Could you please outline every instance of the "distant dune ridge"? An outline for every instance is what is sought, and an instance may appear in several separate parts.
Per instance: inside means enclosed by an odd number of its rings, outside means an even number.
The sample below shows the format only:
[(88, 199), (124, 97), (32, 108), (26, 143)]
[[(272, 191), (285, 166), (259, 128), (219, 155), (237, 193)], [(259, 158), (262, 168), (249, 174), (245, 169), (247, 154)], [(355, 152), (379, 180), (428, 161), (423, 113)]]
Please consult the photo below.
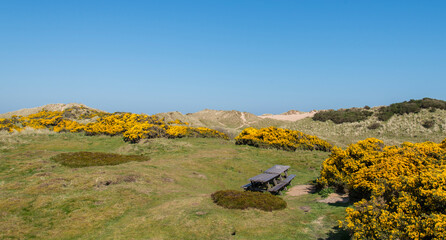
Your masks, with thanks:
[[(446, 101), (425, 98), (421, 100), (412, 100), (399, 103), (394, 103), (387, 106), (370, 107), (330, 110), (314, 110), (310, 112), (304, 112), (292, 110), (279, 114), (265, 114), (258, 116), (252, 113), (233, 110), (228, 111), (205, 109), (198, 112), (184, 114), (178, 111), (154, 114), (167, 122), (178, 120), (189, 123), (190, 127), (205, 127), (217, 130), (226, 134), (232, 138), (236, 137), (242, 130), (249, 127), (258, 128), (275, 127), (300, 131), (310, 135), (317, 136), (338, 146), (346, 146), (350, 143), (370, 137), (374, 137), (384, 140), (387, 145), (399, 144), (405, 141), (417, 142), (424, 141), (442, 141), (446, 133)], [(62, 111), (68, 108), (77, 107), (73, 114), (83, 114), (92, 111), (105, 112), (77, 103), (68, 104), (51, 104), (39, 107), (23, 109), (7, 113), (0, 114), (0, 118), (9, 118), (14, 115), (26, 116), (43, 110), (54, 111)], [(83, 123), (96, 119), (82, 119)], [(413, 108), (418, 105), (422, 107)]]
[[(219, 110), (205, 109), (199, 112), (183, 114), (177, 111), (173, 112), (160, 113), (156, 114), (161, 117), (165, 117), (167, 121), (176, 119), (185, 120), (192, 123), (208, 125), (210, 123), (219, 124), (225, 126), (228, 124), (233, 125), (233, 127), (247, 125), (261, 120), (266, 118), (284, 121), (295, 121), (314, 116), (317, 111), (315, 110), (308, 112), (304, 112), (293, 110), (280, 114), (265, 114), (258, 116), (248, 112), (242, 112), (235, 110), (225, 111), (227, 110)], [(58, 103), (56, 104), (52, 104), (31, 108), (26, 108), (6, 113), (0, 114), (0, 118), (9, 118), (14, 115), (27, 116), (43, 110), (52, 111), (63, 111), (66, 109), (74, 107), (81, 107), (96, 111), (105, 112), (104, 110), (95, 109), (79, 103), (72, 103), (66, 104)]]
[(90, 110), (93, 110), (101, 112), (106, 112), (101, 110), (92, 108), (80, 103), (73, 103), (65, 104), (60, 103), (56, 104), (50, 104), (42, 106), (31, 108), (26, 108), (6, 113), (0, 114), (0, 118), (9, 118), (13, 116), (13, 115), (22, 116), (26, 116), (37, 113), (43, 110), (52, 111), (63, 111), (66, 109), (76, 107), (81, 107), (86, 108)]

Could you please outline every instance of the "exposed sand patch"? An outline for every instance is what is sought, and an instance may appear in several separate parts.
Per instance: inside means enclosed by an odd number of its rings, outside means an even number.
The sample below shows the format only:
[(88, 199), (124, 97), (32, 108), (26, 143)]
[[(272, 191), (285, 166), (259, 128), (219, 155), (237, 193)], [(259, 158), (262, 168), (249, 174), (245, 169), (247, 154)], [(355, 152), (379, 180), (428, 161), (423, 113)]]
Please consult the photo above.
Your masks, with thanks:
[(318, 111), (304, 112), (300, 112), (295, 110), (291, 110), (285, 113), (276, 115), (270, 114), (264, 114), (260, 116), (257, 116), (263, 119), (268, 118), (277, 120), (290, 121), (295, 121), (303, 119), (309, 117), (313, 117), (317, 112)]
[(325, 203), (348, 203), (349, 201), (349, 199), (348, 194), (344, 194), (332, 193), (326, 198), (325, 198), (317, 200), (318, 202)]
[(291, 188), (287, 191), (287, 195), (292, 196), (299, 196), (307, 194), (314, 193), (315, 191), (315, 189), (313, 185), (297, 185)]
[(325, 217), (324, 216), (320, 216), (320, 217), (312, 222), (314, 225), (322, 226), (323, 225), (323, 221)]

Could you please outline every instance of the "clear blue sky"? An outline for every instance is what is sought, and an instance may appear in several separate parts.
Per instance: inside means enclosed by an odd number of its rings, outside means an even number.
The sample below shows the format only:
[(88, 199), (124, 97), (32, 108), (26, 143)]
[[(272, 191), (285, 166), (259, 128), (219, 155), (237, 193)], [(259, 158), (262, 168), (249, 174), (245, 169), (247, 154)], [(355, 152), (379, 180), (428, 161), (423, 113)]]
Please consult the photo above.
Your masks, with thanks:
[(255, 113), (280, 113), (292, 109), (307, 111), (314, 109), (336, 109), (340, 108), (384, 105), (405, 100), (429, 97), (446, 100), (446, 1), (262, 1), (258, 0), (248, 1), (209, 0), (203, 1), (83, 1), (16, 0), (0, 2), (0, 113), (52, 103), (78, 102), (108, 111), (127, 111), (150, 114), (169, 111), (194, 112), (207, 108), (221, 110), (237, 110)]

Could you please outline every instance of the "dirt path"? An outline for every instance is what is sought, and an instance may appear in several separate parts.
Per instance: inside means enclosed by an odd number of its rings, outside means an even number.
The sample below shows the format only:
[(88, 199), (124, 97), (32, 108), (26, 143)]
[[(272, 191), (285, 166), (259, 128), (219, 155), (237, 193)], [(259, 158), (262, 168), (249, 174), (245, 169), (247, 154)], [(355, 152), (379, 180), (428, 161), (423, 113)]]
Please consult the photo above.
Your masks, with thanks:
[(318, 202), (327, 203), (348, 203), (349, 201), (349, 199), (348, 194), (344, 194), (332, 193), (326, 198), (325, 198), (317, 200)]
[(242, 121), (242, 124), (237, 128), (242, 128), (246, 126), (250, 126), (248, 125), (252, 122), (248, 122), (246, 118), (245, 112), (241, 112), (241, 116), (240, 117)]
[(291, 188), (287, 191), (287, 195), (292, 196), (299, 196), (307, 194), (314, 193), (315, 191), (314, 186), (312, 185), (297, 185)]
[(246, 116), (245, 118), (245, 113), (243, 112), (241, 112), (241, 118), (243, 122), (243, 125), (246, 125), (247, 123)]
[[(307, 194), (314, 193), (315, 189), (313, 185), (296, 185), (288, 190), (287, 193), (288, 196), (299, 196)], [(317, 200), (318, 202), (325, 203), (348, 203), (349, 201), (348, 194), (344, 194), (332, 193), (326, 198), (322, 198)]]

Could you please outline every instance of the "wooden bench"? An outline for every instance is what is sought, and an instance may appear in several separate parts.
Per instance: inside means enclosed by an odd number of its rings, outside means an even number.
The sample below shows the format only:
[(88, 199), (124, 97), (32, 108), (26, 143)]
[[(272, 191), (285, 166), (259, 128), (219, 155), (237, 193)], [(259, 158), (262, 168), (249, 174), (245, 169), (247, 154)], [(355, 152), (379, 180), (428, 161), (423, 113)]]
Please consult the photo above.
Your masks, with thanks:
[(287, 187), (296, 175), (292, 174), (287, 177), (287, 178), (280, 182), (276, 185), (268, 190), (270, 192), (275, 194), (280, 193), (280, 192), (283, 188)]
[(244, 185), (240, 188), (243, 188), (245, 190), (249, 190), (251, 188), (252, 184), (253, 183), (249, 183)]

